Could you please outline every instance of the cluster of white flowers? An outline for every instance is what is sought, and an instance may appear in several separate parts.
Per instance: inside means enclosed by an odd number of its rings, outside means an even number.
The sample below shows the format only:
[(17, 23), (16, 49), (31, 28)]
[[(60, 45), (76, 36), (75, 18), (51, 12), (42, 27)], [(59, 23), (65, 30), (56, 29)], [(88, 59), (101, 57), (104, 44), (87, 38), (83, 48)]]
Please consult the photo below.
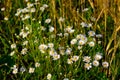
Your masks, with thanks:
[[(94, 59), (91, 64), (91, 57), (89, 56), (85, 56), (84, 55), (83, 60), (85, 63), (84, 67), (88, 70), (93, 67), (92, 66), (92, 65), (96, 67), (98, 67), (100, 65), (99, 60), (103, 59), (102, 58), (102, 53), (98, 52), (97, 52), (94, 57)], [(103, 61), (105, 62), (102, 62), (102, 66), (105, 68), (106, 68), (110, 65), (109, 64), (107, 61)]]

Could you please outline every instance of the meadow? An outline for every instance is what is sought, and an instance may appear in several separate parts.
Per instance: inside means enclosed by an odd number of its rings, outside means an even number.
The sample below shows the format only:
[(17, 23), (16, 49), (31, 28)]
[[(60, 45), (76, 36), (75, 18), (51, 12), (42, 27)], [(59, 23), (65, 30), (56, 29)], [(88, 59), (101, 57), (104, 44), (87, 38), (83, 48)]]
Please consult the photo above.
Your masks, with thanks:
[(120, 80), (120, 22), (120, 0), (0, 0), (0, 80)]

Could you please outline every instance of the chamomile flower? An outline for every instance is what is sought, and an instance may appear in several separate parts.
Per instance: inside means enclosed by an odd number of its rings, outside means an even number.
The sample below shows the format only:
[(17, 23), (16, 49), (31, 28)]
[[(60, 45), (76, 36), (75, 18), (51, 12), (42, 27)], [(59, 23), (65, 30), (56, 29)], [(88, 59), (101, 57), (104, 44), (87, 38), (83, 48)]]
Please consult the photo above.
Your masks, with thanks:
[(85, 8), (81, 11), (84, 12), (85, 12), (89, 10), (89, 8)]
[(12, 44), (11, 45), (11, 49), (15, 49), (16, 48), (16, 44), (14, 43)]
[(5, 19), (4, 20), (8, 21), (9, 18), (7, 16), (3, 18)]
[(60, 55), (58, 54), (54, 54), (53, 56), (53, 60), (57, 60), (60, 59)]
[(98, 53), (94, 56), (95, 61), (96, 60), (101, 60), (102, 58), (102, 54)]
[(63, 80), (70, 80), (68, 78), (64, 78)]
[(95, 36), (95, 32), (93, 31), (89, 31), (88, 34), (90, 36)]
[(18, 67), (16, 65), (12, 65), (14, 66), (10, 68), (13, 69), (12, 73), (15, 74), (19, 73), (18, 72)]
[(31, 8), (30, 11), (32, 13), (33, 13), (37, 10), (35, 8)]
[(5, 7), (4, 7), (0, 9), (2, 10), (0, 11), (5, 11)]
[(29, 73), (34, 73), (35, 69), (35, 68), (30, 67), (29, 69)]
[(40, 63), (36, 62), (35, 65), (35, 67), (39, 67), (40, 65)]
[(78, 43), (78, 45), (82, 45), (81, 46), (85, 44), (85, 41), (83, 40), (79, 40)]
[(15, 51), (12, 51), (10, 54), (10, 56), (13, 56), (15, 53)]
[(52, 48), (49, 52), (50, 57), (51, 56), (53, 56), (58, 53), (53, 49)]
[(102, 65), (104, 68), (108, 68), (109, 67), (109, 63), (105, 61), (103, 63), (102, 61)]
[(43, 53), (45, 53), (46, 49), (47, 51), (48, 46), (44, 44), (40, 44), (42, 45), (39, 45), (39, 50)]
[(67, 59), (67, 63), (69, 64), (72, 64), (73, 62), (73, 60), (71, 59)]
[(65, 52), (67, 55), (71, 54), (72, 50), (71, 48), (67, 48)]
[(88, 27), (88, 24), (84, 22), (81, 22), (80, 26), (81, 25), (83, 27)]
[(26, 41), (23, 42), (23, 45), (27, 45), (28, 43), (27, 39)]
[(49, 32), (53, 32), (54, 31), (54, 27), (52, 26), (49, 27)]
[(95, 46), (95, 42), (93, 41), (92, 41), (88, 43), (90, 47), (94, 47)]
[(78, 62), (79, 56), (74, 56), (73, 55), (72, 60), (76, 62), (77, 60)]
[(47, 4), (43, 4), (44, 9), (45, 8), (48, 8), (48, 5)]
[(49, 18), (45, 20), (45, 23), (49, 24), (51, 21), (51, 19)]
[(52, 49), (54, 46), (54, 44), (52, 43), (48, 43), (48, 47)]
[(65, 18), (61, 17), (59, 19), (60, 22), (64, 22)]
[(84, 69), (85, 67), (88, 71), (91, 67), (92, 69), (92, 67), (91, 63), (85, 63), (84, 65)]
[(72, 39), (70, 43), (72, 44), (70, 45), (73, 45), (77, 43), (77, 39)]
[(16, 74), (18, 73), (18, 68), (13, 69), (13, 72), (11, 73)]
[(40, 7), (40, 9), (43, 13), (45, 9), (42, 5), (42, 7)]
[(48, 73), (47, 78), (47, 80), (51, 80), (52, 76), (50, 73)]
[(83, 59), (83, 61), (89, 63), (91, 59), (91, 57), (89, 56), (84, 56)]
[(26, 53), (27, 55), (27, 48), (23, 48), (21, 52), (21, 54), (25, 55)]
[(99, 62), (96, 60), (94, 60), (92, 64), (94, 64), (92, 65), (98, 67), (99, 66)]

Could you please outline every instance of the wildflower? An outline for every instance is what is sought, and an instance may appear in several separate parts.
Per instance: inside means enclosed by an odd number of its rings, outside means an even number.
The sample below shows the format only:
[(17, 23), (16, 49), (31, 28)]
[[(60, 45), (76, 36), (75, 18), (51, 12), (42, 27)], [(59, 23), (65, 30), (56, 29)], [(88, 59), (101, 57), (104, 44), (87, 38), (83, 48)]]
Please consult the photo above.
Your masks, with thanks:
[(64, 36), (67, 37), (68, 37), (69, 34), (68, 33), (64, 33)]
[(90, 21), (95, 21), (97, 19), (94, 17), (89, 18), (92, 20)]
[(88, 27), (92, 27), (92, 24), (90, 23), (89, 22)]
[(49, 29), (50, 32), (53, 32), (54, 31), (54, 27), (50, 26)]
[(45, 51), (48, 47), (48, 46), (44, 44), (40, 44), (42, 45), (39, 45), (39, 50), (43, 53), (45, 53)]
[(71, 42), (72, 46), (73, 45), (77, 43), (77, 40), (76, 39), (72, 39)]
[(23, 20), (29, 19), (30, 17), (30, 15), (28, 14), (26, 14)]
[(8, 21), (8, 17), (6, 16), (5, 18), (4, 16), (4, 20)]
[(69, 55), (70, 54), (71, 54), (72, 49), (71, 48), (67, 48), (65, 52), (65, 53)]
[(50, 80), (51, 80), (52, 75), (50, 73), (47, 75), (47, 79)]
[(85, 44), (85, 41), (83, 40), (79, 40), (78, 45), (82, 45), (81, 46)]
[(35, 0), (35, 2), (38, 2), (40, 0)]
[(50, 56), (53, 56), (54, 55), (58, 53), (54, 51), (56, 50), (52, 49), (49, 51)]
[(41, 30), (44, 31), (47, 29), (43, 26), (41, 26)]
[(98, 38), (101, 38), (102, 36), (102, 34), (96, 34), (97, 39)]
[(10, 54), (10, 56), (13, 56), (15, 53), (15, 51), (12, 51)]
[(18, 12), (22, 13), (20, 12), (24, 13), (27, 13), (31, 11), (27, 8), (23, 8), (25, 9), (20, 9), (22, 10)]
[(51, 22), (51, 18), (50, 20), (49, 18), (45, 20), (45, 23), (49, 24)]
[(88, 34), (90, 36), (95, 36), (95, 32), (93, 31), (89, 31)]
[(4, 7), (0, 9), (2, 10), (0, 11), (5, 11), (5, 7)]
[(70, 64), (74, 63), (73, 62), (72, 59), (67, 59), (67, 63)]
[(27, 52), (27, 48), (23, 48), (25, 49), (22, 49), (21, 54), (25, 55)]
[(30, 0), (25, 0), (25, 2), (28, 2)]
[(22, 29), (19, 35), (23, 37), (21, 38), (26, 38), (30, 32), (29, 31), (27, 32), (26, 33), (24, 29)]
[(98, 60), (102, 59), (102, 55), (98, 53), (94, 56), (95, 61), (96, 60)]
[(52, 49), (54, 46), (54, 44), (52, 43), (48, 43), (48, 47)]
[(65, 19), (61, 17), (59, 19), (60, 22), (64, 22)]
[(103, 41), (98, 41), (98, 44), (101, 44), (102, 42)]
[(79, 51), (81, 49), (82, 49), (83, 46), (78, 46)]
[(24, 41), (22, 45), (27, 45), (28, 43), (27, 39), (26, 41)]
[(85, 8), (81, 11), (84, 12), (85, 12), (89, 10), (89, 8)]
[(95, 46), (95, 42), (92, 41), (88, 43), (90, 47), (94, 47)]
[(73, 55), (72, 60), (76, 62), (77, 60), (78, 62), (79, 56), (74, 56)]
[(94, 65), (92, 66), (97, 66), (95, 67), (99, 66), (99, 62), (96, 60), (94, 60), (92, 64)]
[(30, 8), (34, 6), (35, 5), (31, 3), (27, 3), (27, 7)]
[(70, 80), (68, 78), (64, 78), (63, 80)]
[(15, 74), (19, 73), (18, 72), (18, 69), (16, 65), (12, 65), (14, 66), (10, 68), (13, 69), (12, 73)]
[(29, 73), (34, 73), (35, 69), (35, 68), (30, 67), (29, 69)]
[(66, 26), (68, 27), (64, 29), (64, 31), (69, 33), (73, 33), (75, 30), (71, 28), (73, 27), (69, 26)]
[(40, 65), (40, 63), (36, 62), (35, 65), (35, 67), (39, 67)]
[(45, 9), (44, 7), (40, 7), (40, 9), (43, 13)]
[(47, 4), (43, 4), (44, 9), (45, 8), (48, 8), (48, 5)]
[(91, 68), (92, 68), (92, 67), (91, 63), (85, 63), (84, 67), (88, 70)]
[(104, 68), (108, 68), (109, 64), (108, 62), (104, 61), (103, 63), (102, 61), (102, 65)]
[(37, 10), (35, 8), (31, 8), (30, 12), (33, 13)]
[(16, 48), (16, 44), (14, 43), (12, 44), (11, 45), (11, 49), (15, 49)]
[(53, 60), (58, 60), (60, 57), (60, 55), (58, 54), (54, 54), (53, 56)]
[(18, 73), (18, 68), (13, 69), (13, 72), (11, 73), (16, 74)]
[(65, 51), (64, 50), (60, 50), (60, 54), (63, 55), (65, 55)]
[(62, 37), (64, 35), (62, 33), (58, 33), (57, 36)]
[(81, 22), (80, 26), (81, 25), (83, 27), (88, 27), (88, 24), (84, 22)]
[(89, 56), (84, 56), (83, 59), (83, 61), (89, 63), (91, 59), (91, 57)]
[(22, 73), (26, 71), (26, 70), (23, 66), (20, 68), (20, 72), (22, 72)]

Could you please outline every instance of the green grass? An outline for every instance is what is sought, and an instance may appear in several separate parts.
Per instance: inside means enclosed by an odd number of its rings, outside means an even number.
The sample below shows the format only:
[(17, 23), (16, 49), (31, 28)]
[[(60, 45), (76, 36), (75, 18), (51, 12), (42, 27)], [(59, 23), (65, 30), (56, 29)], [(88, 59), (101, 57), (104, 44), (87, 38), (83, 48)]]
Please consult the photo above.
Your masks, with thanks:
[[(119, 80), (120, 72), (120, 66), (119, 62), (120, 54), (120, 34), (119, 36), (120, 28), (119, 20), (120, 14), (119, 16), (120, 8), (119, 10), (120, 4), (119, 6), (120, 1), (113, 0), (109, 2), (106, 0), (102, 2), (102, 1), (97, 0), (93, 2), (89, 0), (74, 0), (76, 1), (68, 0), (69, 1), (63, 0), (39, 0), (36, 3), (34, 0), (30, 0), (27, 2), (24, 0), (0, 0), (0, 9), (1, 7), (0, 16), (0, 80), (29, 80), (27, 79), (34, 80), (32, 79), (39, 80), (75, 80)], [(98, 59), (94, 58), (96, 54), (103, 58)], [(90, 57), (90, 59), (86, 60), (85, 56)], [(102, 37), (96, 37), (99, 33)], [(93, 61), (99, 62), (94, 64)], [(103, 65), (103, 62), (106, 62), (105, 65)], [(105, 3), (107, 5), (101, 5)]]

